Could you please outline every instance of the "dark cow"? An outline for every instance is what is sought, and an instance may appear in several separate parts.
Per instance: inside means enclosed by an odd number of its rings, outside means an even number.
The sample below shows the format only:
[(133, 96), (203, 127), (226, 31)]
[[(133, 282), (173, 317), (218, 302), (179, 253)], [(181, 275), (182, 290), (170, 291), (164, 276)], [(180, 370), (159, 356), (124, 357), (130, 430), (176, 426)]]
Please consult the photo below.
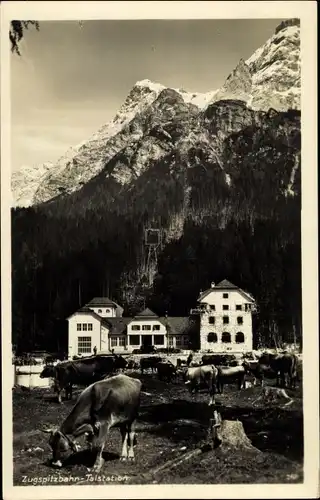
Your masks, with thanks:
[(225, 366), (238, 365), (238, 361), (235, 355), (231, 354), (213, 354), (209, 355), (203, 355), (202, 358), (202, 364), (205, 365)]
[(247, 373), (253, 375), (254, 379), (253, 384), (255, 386), (258, 379), (263, 387), (265, 379), (266, 378), (270, 379), (274, 379), (277, 377), (277, 373), (273, 371), (270, 367), (271, 366), (264, 365), (260, 363), (256, 360), (255, 361), (247, 360), (247, 359), (243, 362), (242, 366), (243, 365)]
[(151, 369), (152, 371), (156, 371), (157, 369), (157, 364), (162, 361), (162, 358), (158, 356), (152, 356), (148, 357), (145, 357), (140, 360), (140, 366), (141, 372), (143, 375), (143, 371), (147, 369)]
[(297, 373), (298, 359), (295, 354), (285, 353), (276, 353), (278, 354), (270, 353), (263, 353), (259, 360), (259, 364), (269, 366), (271, 370), (275, 372), (277, 376), (277, 386), (281, 385), (285, 387), (295, 388), (296, 386)]
[(109, 429), (113, 427), (119, 427), (122, 438), (122, 448), (120, 460), (134, 460), (135, 434), (131, 426), (137, 417), (140, 404), (140, 396), (142, 383), (138, 380), (129, 377), (124, 374), (120, 374), (97, 382), (84, 389), (71, 412), (58, 429), (42, 429), (50, 434), (49, 443), (53, 454), (52, 465), (62, 468), (62, 459), (70, 449), (75, 452), (79, 450), (74, 439), (86, 433), (88, 437), (87, 440), (96, 457), (94, 471), (99, 472), (103, 464), (102, 454)]
[(244, 381), (246, 370), (244, 366), (232, 366), (234, 367), (226, 366), (217, 366), (218, 373), (217, 378), (217, 388), (219, 393), (222, 394), (223, 392), (223, 388), (225, 384), (231, 384), (236, 382), (238, 386), (238, 390), (242, 389), (244, 385)]
[(118, 369), (123, 369), (127, 363), (121, 356), (98, 356), (69, 361), (60, 363), (53, 367), (45, 367), (40, 376), (40, 378), (53, 377), (55, 381), (54, 388), (58, 395), (58, 400), (61, 404), (61, 394), (63, 390), (65, 390), (67, 399), (72, 399), (72, 385), (89, 385), (101, 379), (107, 375), (110, 375)]
[(158, 376), (159, 380), (165, 380), (169, 382), (176, 378), (177, 374), (177, 369), (171, 362), (163, 361), (162, 361), (157, 364), (157, 368)]
[(190, 393), (199, 391), (202, 387), (208, 389), (210, 397), (209, 405), (215, 405), (215, 395), (217, 391), (217, 379), (218, 371), (216, 367), (207, 365), (207, 366), (192, 367), (184, 370), (183, 376), (185, 384), (188, 386)]

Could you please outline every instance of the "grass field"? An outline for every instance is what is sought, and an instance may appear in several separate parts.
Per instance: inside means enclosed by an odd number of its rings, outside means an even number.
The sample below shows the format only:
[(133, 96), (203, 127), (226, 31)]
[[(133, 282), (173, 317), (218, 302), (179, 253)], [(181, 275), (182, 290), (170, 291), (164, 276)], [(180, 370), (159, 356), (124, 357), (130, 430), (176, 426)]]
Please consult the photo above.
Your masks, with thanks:
[(72, 402), (66, 401), (61, 405), (57, 404), (54, 394), (48, 390), (31, 390), (13, 389), (13, 435), (14, 485), (99, 484), (109, 483), (118, 484), (225, 484), (254, 483), (298, 483), (303, 481), (303, 421), (301, 388), (287, 392), (295, 398), (290, 407), (280, 403), (264, 403), (256, 400), (261, 391), (261, 387), (253, 387), (238, 392), (234, 386), (226, 387), (223, 395), (218, 395), (219, 409), (223, 419), (241, 421), (247, 435), (255, 448), (251, 450), (219, 448), (207, 451), (168, 470), (153, 475), (149, 473), (157, 466), (207, 443), (207, 430), (212, 411), (206, 403), (208, 399), (206, 394), (190, 395), (182, 383), (170, 383), (160, 382), (155, 375), (130, 373), (143, 381), (143, 392), (139, 419), (136, 424), (137, 431), (136, 462), (119, 462), (120, 442), (120, 432), (116, 429), (111, 430), (104, 454), (105, 464), (99, 476), (91, 474), (92, 458), (81, 440), (82, 450), (68, 459), (62, 470), (53, 469), (48, 460), (51, 456), (47, 435), (41, 432), (42, 427), (60, 425), (75, 403), (75, 395)]

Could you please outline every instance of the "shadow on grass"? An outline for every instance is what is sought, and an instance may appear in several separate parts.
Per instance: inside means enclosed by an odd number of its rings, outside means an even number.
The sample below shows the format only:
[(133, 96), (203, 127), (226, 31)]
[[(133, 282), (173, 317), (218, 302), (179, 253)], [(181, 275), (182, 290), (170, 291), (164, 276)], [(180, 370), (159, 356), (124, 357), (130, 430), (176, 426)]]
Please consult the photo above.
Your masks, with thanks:
[[(293, 460), (303, 460), (303, 417), (300, 411), (289, 411), (279, 408), (227, 407), (217, 404), (216, 409), (221, 413), (222, 419), (231, 420), (240, 420), (243, 424), (246, 433), (254, 446), (262, 451), (275, 452)], [(148, 433), (166, 437), (176, 443), (198, 445), (201, 441), (206, 439), (210, 418), (212, 418), (213, 408), (202, 402), (192, 402), (184, 400), (177, 400), (173, 402), (141, 407), (139, 420), (153, 424)]]

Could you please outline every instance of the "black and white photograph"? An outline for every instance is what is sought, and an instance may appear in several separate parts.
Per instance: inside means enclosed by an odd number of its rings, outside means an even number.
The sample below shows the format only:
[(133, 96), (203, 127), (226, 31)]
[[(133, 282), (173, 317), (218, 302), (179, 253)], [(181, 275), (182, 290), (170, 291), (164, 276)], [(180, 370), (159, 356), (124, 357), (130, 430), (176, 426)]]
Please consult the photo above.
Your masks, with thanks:
[(2, 91), (2, 143), (1, 174), (2, 204), (2, 272), (3, 434), (6, 438), (7, 498), (164, 498), (286, 498), (317, 497), (319, 456), (318, 397), (317, 249), (316, 66), (316, 2), (142, 2), (3, 2), (1, 35)]

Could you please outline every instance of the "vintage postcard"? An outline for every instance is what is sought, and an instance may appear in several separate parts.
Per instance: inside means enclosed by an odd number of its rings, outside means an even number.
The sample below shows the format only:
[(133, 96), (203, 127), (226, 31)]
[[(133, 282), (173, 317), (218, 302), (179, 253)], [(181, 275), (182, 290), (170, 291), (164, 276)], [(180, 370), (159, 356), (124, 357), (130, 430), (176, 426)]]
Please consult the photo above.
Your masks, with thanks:
[(107, 2), (84, 1), (4, 2), (1, 6), (1, 231), (3, 467), (4, 499), (121, 498), (317, 498), (319, 493), (319, 466), (317, 200), (317, 110), (316, 2), (177, 1)]

